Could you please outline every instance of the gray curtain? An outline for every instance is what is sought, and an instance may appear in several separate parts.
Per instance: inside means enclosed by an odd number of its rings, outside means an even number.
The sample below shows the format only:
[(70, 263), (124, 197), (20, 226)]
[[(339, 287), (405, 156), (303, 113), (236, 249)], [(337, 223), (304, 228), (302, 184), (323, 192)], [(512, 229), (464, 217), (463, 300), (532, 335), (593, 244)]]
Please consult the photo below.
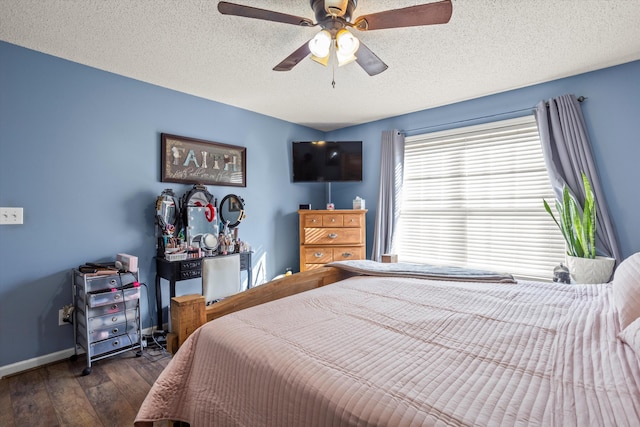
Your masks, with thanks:
[(380, 183), (373, 239), (372, 260), (381, 261), (382, 255), (391, 251), (394, 230), (400, 207), (400, 195), (402, 186), (404, 155), (404, 135), (397, 130), (382, 132), (381, 151)]
[(559, 97), (551, 99), (546, 103), (542, 101), (536, 106), (535, 115), (541, 140), (544, 157), (549, 175), (556, 197), (561, 199), (564, 184), (566, 183), (570, 191), (583, 206), (585, 196), (582, 189), (582, 182), (581, 173), (584, 172), (592, 185), (597, 207), (596, 249), (599, 254), (615, 258), (617, 263), (621, 262), (620, 252), (615, 233), (606, 204), (605, 199), (597, 173), (583, 116), (579, 102), (574, 95), (564, 95)]

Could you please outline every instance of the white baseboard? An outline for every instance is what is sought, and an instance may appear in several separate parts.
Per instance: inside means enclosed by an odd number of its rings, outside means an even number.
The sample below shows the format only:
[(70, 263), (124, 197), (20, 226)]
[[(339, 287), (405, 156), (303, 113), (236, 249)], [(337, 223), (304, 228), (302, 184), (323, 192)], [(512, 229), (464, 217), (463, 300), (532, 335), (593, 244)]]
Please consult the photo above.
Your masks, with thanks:
[[(60, 361), (69, 358), (75, 354), (74, 348), (67, 349), (41, 356), (7, 365), (3, 366), (0, 366), (0, 379), (10, 375), (36, 368)], [(142, 335), (148, 335), (152, 334), (155, 328), (151, 327), (142, 330)], [(83, 352), (79, 352), (81, 355)]]
[(0, 367), (0, 379), (10, 375), (25, 371), (52, 363), (57, 362), (70, 357), (74, 354), (74, 348), (68, 349), (45, 355), (22, 361)]

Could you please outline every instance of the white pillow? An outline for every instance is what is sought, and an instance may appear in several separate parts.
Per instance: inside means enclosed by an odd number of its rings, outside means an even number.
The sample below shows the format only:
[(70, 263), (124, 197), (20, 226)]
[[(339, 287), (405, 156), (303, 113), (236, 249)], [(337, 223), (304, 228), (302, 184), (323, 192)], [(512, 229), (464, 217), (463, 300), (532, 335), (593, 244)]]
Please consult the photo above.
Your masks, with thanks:
[(634, 321), (619, 334), (619, 337), (622, 341), (630, 346), (636, 354), (636, 355), (640, 360), (640, 318), (638, 318)]
[(640, 251), (625, 259), (616, 269), (612, 283), (613, 295), (613, 300), (618, 312), (621, 328), (623, 330), (636, 319), (640, 317)]

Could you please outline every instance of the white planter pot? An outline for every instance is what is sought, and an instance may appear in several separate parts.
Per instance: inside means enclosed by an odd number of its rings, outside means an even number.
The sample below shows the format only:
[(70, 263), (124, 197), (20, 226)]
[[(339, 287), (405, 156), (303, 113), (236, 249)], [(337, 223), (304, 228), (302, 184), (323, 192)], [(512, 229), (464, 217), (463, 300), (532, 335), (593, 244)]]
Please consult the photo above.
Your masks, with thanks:
[(594, 259), (573, 257), (567, 255), (566, 260), (572, 279), (577, 283), (591, 284), (608, 282), (612, 275), (615, 259), (606, 257), (600, 257), (598, 256)]

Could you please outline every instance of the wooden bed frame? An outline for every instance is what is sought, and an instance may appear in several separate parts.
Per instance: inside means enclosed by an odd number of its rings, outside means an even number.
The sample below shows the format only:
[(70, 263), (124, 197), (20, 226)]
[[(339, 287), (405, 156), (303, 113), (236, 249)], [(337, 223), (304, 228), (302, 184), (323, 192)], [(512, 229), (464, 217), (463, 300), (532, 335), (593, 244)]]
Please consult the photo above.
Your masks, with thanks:
[(273, 280), (264, 284), (231, 296), (219, 302), (206, 307), (206, 318), (207, 322), (231, 313), (244, 309), (313, 289), (317, 288), (357, 275), (334, 267), (322, 267), (298, 273), (278, 279)]
[[(231, 313), (320, 287), (357, 275), (357, 274), (333, 267), (320, 267), (280, 278), (231, 296), (219, 302), (205, 307), (204, 298), (200, 295), (193, 295), (192, 304), (172, 305), (172, 319), (179, 319), (180, 325), (166, 338), (169, 351), (173, 353), (178, 350), (178, 343), (183, 343), (186, 338), (202, 324)], [(183, 308), (186, 312), (177, 312)]]

